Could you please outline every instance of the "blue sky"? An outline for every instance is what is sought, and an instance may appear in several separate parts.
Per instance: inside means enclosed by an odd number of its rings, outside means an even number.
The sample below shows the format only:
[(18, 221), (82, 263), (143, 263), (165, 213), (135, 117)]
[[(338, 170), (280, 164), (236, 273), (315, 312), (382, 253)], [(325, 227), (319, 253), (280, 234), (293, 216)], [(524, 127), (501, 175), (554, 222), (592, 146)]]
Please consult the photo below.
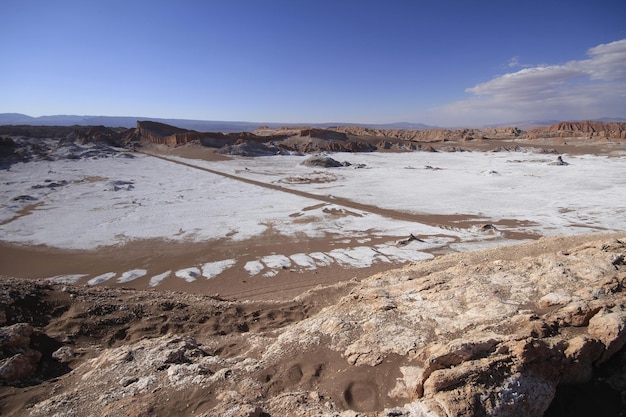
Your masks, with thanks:
[(476, 125), (537, 119), (571, 120), (604, 117), (626, 117), (626, 0), (457, 1), (249, 0), (160, 1), (100, 0), (63, 1), (3, 0), (0, 4), (0, 112), (18, 112), (34, 116), (60, 114), (157, 117), (262, 122), (336, 122), (381, 123), (405, 121), (444, 126)]

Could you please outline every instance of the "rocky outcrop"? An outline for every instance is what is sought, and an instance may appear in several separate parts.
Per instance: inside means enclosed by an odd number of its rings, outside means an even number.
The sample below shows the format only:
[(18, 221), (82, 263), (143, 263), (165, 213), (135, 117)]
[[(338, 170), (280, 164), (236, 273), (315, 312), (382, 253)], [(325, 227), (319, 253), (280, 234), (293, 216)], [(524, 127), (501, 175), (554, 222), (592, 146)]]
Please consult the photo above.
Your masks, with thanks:
[(36, 371), (42, 355), (39, 351), (30, 348), (31, 336), (33, 332), (33, 327), (27, 323), (18, 323), (8, 326), (0, 327), (0, 383), (11, 384), (19, 383), (30, 378)]
[[(352, 294), (325, 311), (324, 317), (315, 317), (288, 330), (273, 347), (279, 352), (291, 343), (315, 345), (315, 340), (324, 340), (353, 366), (377, 367), (390, 357), (403, 357), (407, 360), (400, 368), (403, 376), (395, 386), (376, 386), (391, 396), (404, 398), (416, 407), (442, 415), (542, 415), (549, 406), (559, 384), (589, 380), (592, 367), (609, 359), (626, 341), (626, 298), (622, 292), (625, 279), (623, 261), (616, 267), (614, 263), (626, 249), (626, 245), (620, 241), (584, 247), (556, 255), (516, 261), (498, 261), (482, 264), (464, 264), (434, 271), (432, 265), (424, 263), (373, 278), (363, 285), (352, 290)], [(610, 247), (618, 247), (617, 252), (611, 253)]]
[(180, 128), (162, 123), (149, 121), (138, 121), (136, 131), (139, 138), (143, 139), (155, 144), (163, 144), (169, 146), (176, 146), (194, 142), (198, 143), (204, 146), (219, 148), (239, 144), (245, 141), (262, 143), (274, 140), (284, 139), (283, 135), (265, 136), (261, 137), (251, 132), (226, 133), (216, 132), (199, 132)]
[(225, 145), (216, 151), (217, 153), (227, 155), (235, 155), (249, 157), (268, 156), (281, 154), (281, 149), (275, 146), (265, 144), (253, 141), (239, 141), (232, 145)]
[(460, 141), (484, 139), (509, 139), (516, 138), (523, 134), (524, 132), (514, 127), (477, 129), (468, 129), (470, 128), (452, 130), (448, 129), (402, 130), (404, 129), (377, 129), (354, 126), (341, 126), (333, 129), (336, 131), (358, 136), (399, 139), (404, 141), (425, 142)]
[(299, 136), (302, 137), (321, 139), (329, 141), (343, 141), (349, 139), (345, 133), (324, 129), (310, 128), (299, 131)]
[(173, 146), (190, 142), (194, 140), (199, 140), (202, 136), (197, 132), (188, 130), (162, 123), (150, 121), (137, 121), (137, 125), (136, 130), (139, 137), (145, 139), (154, 144), (164, 144), (169, 146)]
[(576, 137), (582, 137), (608, 139), (626, 139), (626, 123), (608, 122), (580, 121), (582, 122), (560, 122), (545, 128), (536, 128), (528, 132), (527, 138)]
[(338, 167), (346, 166), (345, 163), (342, 163), (330, 157), (321, 155), (315, 155), (302, 162), (302, 165), (313, 167), (331, 168)]
[(370, 144), (365, 142), (355, 141), (337, 141), (317, 140), (313, 139), (302, 143), (284, 143), (287, 145), (303, 153), (335, 152), (371, 152), (376, 150), (376, 146)]
[[(72, 373), (19, 397), (24, 403), (11, 403), (18, 415), (180, 415), (459, 416), (531, 416), (560, 415), (553, 401), (563, 387), (588, 382), (599, 372), (604, 393), (613, 392), (605, 406), (624, 407), (626, 357), (626, 239), (604, 238), (573, 247), (558, 237), (511, 247), (466, 254), (451, 254), (373, 276), (360, 282), (350, 281), (305, 293), (291, 302), (275, 303), (231, 302), (198, 295), (155, 293), (116, 289), (74, 287), (6, 279), (0, 282), (6, 305), (0, 314), (9, 328), (13, 319), (28, 317), (28, 305), (16, 303), (27, 295), (37, 308), (40, 329), (64, 344), (51, 356), (72, 366)], [(24, 346), (29, 332), (9, 330), (2, 346)], [(0, 397), (0, 409), (11, 410), (7, 397)]]
[(311, 153), (328, 152), (369, 152), (377, 150), (377, 146), (362, 138), (353, 137), (345, 133), (330, 129), (325, 129), (306, 127), (295, 128), (295, 127), (272, 129), (265, 127), (261, 127), (254, 132), (269, 141), (287, 152)]
[(23, 156), (16, 153), (18, 148), (18, 144), (12, 139), (7, 137), (0, 137), (0, 168), (2, 168), (16, 162), (23, 160)]
[(92, 142), (95, 143), (99, 143), (114, 146), (122, 147), (126, 145), (130, 136), (132, 135), (132, 129), (128, 130), (113, 129), (102, 126), (92, 126), (94, 127), (89, 127), (87, 131), (77, 129), (75, 132), (75, 140), (77, 143), (84, 144)]
[(25, 162), (39, 160), (54, 160), (67, 159), (71, 160), (104, 158), (115, 157), (132, 158), (133, 154), (111, 146), (107, 144), (107, 140), (83, 143), (82, 144), (72, 139), (54, 139), (24, 138), (20, 137), (14, 139), (8, 138), (4, 139), (0, 137), (0, 169), (7, 169), (13, 164), (20, 162)]

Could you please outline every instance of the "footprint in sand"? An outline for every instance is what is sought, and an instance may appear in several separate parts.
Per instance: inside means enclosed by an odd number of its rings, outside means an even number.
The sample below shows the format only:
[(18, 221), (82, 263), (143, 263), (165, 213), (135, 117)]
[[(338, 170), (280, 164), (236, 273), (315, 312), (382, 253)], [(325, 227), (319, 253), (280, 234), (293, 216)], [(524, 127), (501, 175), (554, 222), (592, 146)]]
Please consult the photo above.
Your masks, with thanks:
[(298, 364), (295, 364), (282, 371), (274, 368), (269, 369), (261, 375), (261, 381), (267, 384), (266, 387), (268, 394), (275, 395), (291, 389), (300, 383), (304, 375), (302, 367)]
[(345, 389), (343, 395), (346, 403), (350, 409), (357, 411), (371, 411), (377, 409), (378, 403), (378, 388), (373, 382), (367, 381), (352, 381)]

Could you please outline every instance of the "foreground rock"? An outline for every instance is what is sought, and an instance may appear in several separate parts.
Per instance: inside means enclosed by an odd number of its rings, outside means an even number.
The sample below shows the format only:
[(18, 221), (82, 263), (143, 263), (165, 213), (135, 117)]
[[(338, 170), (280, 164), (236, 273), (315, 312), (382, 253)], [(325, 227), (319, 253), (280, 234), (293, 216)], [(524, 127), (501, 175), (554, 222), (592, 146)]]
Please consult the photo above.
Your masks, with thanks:
[[(116, 289), (76, 287), (9, 279), (2, 280), (4, 326), (27, 321), (37, 331), (60, 343), (51, 358), (69, 365), (68, 373), (24, 390), (9, 381), (0, 393), (0, 412), (26, 416), (153, 415), (258, 416), (263, 415), (376, 416), (538, 416), (559, 414), (559, 409), (549, 408), (560, 388), (591, 381), (601, 372), (605, 391), (612, 392), (604, 411), (624, 407), (619, 397), (626, 398), (626, 291), (626, 238), (607, 237), (580, 245), (566, 245), (564, 239), (552, 238), (513, 247), (463, 254), (452, 254), (373, 276), (361, 282), (351, 281), (309, 292), (288, 303), (234, 302), (187, 294), (166, 294)], [(14, 337), (23, 348), (26, 337)]]
[(39, 351), (34, 350), (29, 347), (33, 330), (32, 325), (25, 323), (16, 323), (16, 324), (0, 328), (0, 381), (21, 381), (29, 378), (36, 372), (41, 355)]

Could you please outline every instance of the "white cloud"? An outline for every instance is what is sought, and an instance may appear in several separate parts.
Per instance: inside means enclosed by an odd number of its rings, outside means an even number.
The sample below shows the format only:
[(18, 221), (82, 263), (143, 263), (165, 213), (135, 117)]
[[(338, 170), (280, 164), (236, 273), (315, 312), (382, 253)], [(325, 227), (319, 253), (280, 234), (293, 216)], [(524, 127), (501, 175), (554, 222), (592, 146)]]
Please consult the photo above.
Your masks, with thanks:
[[(599, 45), (588, 50), (589, 59), (568, 62), (561, 65), (544, 65), (526, 68), (513, 72), (498, 76), (488, 81), (467, 89), (473, 96), (468, 99), (456, 102), (439, 109), (441, 117), (445, 117), (449, 124), (478, 123), (485, 123), (531, 119), (581, 119), (605, 116), (623, 116), (626, 109), (626, 39)], [(518, 58), (514, 57), (509, 62), (509, 67), (519, 66)]]
[(592, 58), (581, 63), (585, 71), (590, 75), (591, 79), (608, 80), (626, 80), (626, 39), (606, 44), (602, 44), (590, 49), (588, 53)]
[(507, 66), (511, 68), (519, 66), (519, 57), (517, 56), (513, 56), (508, 62)]
[(466, 91), (479, 96), (486, 95), (505, 97), (510, 99), (523, 98), (547, 97), (552, 95), (569, 80), (585, 75), (579, 71), (563, 66), (549, 66), (545, 67), (526, 68), (513, 73), (506, 74), (492, 80), (467, 89)]

